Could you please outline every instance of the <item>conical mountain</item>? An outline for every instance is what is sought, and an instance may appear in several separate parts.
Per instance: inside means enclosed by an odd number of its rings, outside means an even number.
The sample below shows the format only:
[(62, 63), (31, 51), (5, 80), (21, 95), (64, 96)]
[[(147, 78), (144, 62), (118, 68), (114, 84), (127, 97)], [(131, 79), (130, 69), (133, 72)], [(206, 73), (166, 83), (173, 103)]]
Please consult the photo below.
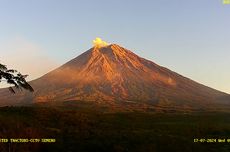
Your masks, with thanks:
[(219, 104), (228, 104), (229, 100), (229, 95), (205, 86), (180, 75), (168, 69), (158, 65), (150, 61), (140, 57), (132, 52), (116, 44), (110, 44), (112, 45), (95, 46), (67, 63), (36, 80), (32, 81), (31, 84), (35, 90), (34, 94), (22, 92), (13, 96), (3, 90), (0, 91), (0, 103), (6, 105), (10, 103), (26, 103), (30, 102), (34, 103), (39, 102), (52, 102), (77, 101), (87, 101), (99, 103), (114, 103), (118, 104), (123, 102), (142, 103), (167, 106), (196, 107), (204, 107)]

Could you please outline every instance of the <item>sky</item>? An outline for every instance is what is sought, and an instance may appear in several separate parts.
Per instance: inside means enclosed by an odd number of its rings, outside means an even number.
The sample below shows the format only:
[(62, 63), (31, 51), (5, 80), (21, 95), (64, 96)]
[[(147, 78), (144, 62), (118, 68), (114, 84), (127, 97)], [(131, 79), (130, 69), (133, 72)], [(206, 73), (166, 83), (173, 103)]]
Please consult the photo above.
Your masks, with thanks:
[[(0, 0), (0, 63), (6, 64), (10, 68), (16, 69), (25, 74), (29, 74), (28, 80), (35, 79), (56, 68), (92, 47), (92, 41), (98, 36), (109, 43), (115, 43), (131, 50), (138, 55), (170, 69), (200, 83), (225, 92), (230, 93), (230, 5), (223, 5), (222, 0), (152, 0), (79, 0)], [(0, 86), (6, 86), (2, 82)]]

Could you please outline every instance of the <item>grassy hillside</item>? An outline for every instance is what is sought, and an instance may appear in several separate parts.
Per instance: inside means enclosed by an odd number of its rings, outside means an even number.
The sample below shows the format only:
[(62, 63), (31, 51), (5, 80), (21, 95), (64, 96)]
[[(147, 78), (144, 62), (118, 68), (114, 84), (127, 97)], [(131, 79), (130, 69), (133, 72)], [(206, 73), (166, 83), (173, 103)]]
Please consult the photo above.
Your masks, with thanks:
[(194, 138), (230, 138), (230, 113), (191, 113), (187, 114), (183, 113), (156, 113), (128, 112), (104, 113), (100, 110), (96, 110), (88, 107), (82, 108), (70, 106), (66, 107), (55, 107), (34, 106), (30, 107), (4, 107), (0, 108), (0, 138), (29, 138), (56, 138), (56, 143), (9, 143), (0, 143), (0, 152), (9, 151), (15, 152), (40, 151), (52, 151), (56, 152), (60, 151), (73, 152), (80, 151), (106, 152), (110, 151), (121, 152), (132, 151), (136, 152), (173, 151), (230, 151), (230, 143), (206, 143), (208, 142), (200, 143), (194, 143)]

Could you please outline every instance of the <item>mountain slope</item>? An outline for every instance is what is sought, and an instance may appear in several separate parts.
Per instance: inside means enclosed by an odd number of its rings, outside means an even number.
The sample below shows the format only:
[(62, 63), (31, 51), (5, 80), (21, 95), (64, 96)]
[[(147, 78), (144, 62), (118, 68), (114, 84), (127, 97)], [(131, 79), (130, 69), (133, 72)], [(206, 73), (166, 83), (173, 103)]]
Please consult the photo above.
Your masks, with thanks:
[(0, 100), (2, 104), (29, 102), (55, 102), (73, 100), (90, 101), (100, 103), (109, 103), (118, 104), (123, 101), (135, 103), (143, 103), (167, 106), (199, 107), (203, 107), (216, 104), (228, 104), (229, 99), (229, 95), (219, 91), (210, 88), (193, 81), (165, 68), (158, 65), (150, 61), (140, 57), (128, 50), (115, 44), (111, 44), (102, 47), (96, 46), (87, 51), (76, 58), (70, 61), (59, 68), (49, 73), (38, 79), (31, 82), (31, 84), (36, 91), (32, 94), (24, 92), (18, 94), (14, 96), (10, 95), (4, 90), (0, 90)]

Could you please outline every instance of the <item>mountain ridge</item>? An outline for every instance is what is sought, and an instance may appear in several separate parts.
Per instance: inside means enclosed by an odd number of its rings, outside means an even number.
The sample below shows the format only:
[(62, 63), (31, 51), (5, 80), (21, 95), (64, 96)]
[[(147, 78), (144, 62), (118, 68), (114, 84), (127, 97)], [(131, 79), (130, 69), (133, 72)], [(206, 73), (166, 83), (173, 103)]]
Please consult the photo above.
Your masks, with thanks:
[[(15, 95), (22, 103), (23, 101), (33, 103), (53, 101), (53, 102), (62, 101), (75, 100), (95, 102), (104, 102), (108, 103), (119, 104), (119, 101), (134, 102), (170, 106), (203, 107), (215, 104), (229, 104), (229, 95), (198, 83), (166, 68), (158, 65), (152, 61), (142, 58), (130, 51), (116, 44), (109, 44), (111, 45), (97, 46), (92, 48), (54, 70), (37, 79), (30, 82), (36, 91), (32, 94), (24, 92), (19, 95)], [(16, 98), (5, 94), (5, 98), (0, 96), (0, 101), (6, 100), (4, 103), (9, 103), (9, 98)], [(8, 93), (0, 91), (0, 95)]]

